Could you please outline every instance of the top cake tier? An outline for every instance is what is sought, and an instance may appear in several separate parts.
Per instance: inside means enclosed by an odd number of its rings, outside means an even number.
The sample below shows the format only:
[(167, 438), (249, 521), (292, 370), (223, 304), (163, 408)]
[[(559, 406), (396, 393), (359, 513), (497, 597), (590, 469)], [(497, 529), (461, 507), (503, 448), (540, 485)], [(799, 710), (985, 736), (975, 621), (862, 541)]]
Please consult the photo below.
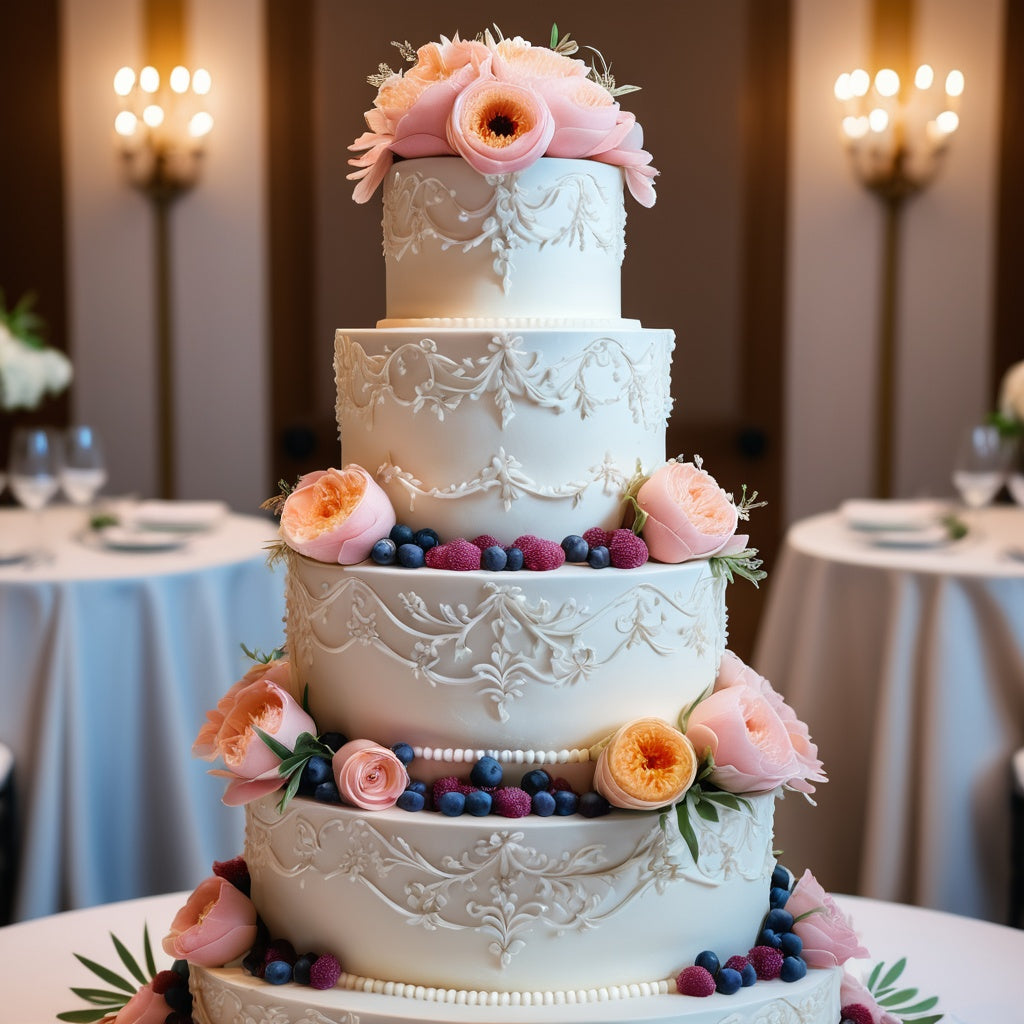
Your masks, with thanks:
[(500, 175), (481, 175), (460, 158), (436, 157), (396, 162), (384, 183), (383, 243), (387, 278), (387, 318), (377, 323), (381, 328), (429, 324), (453, 326), (581, 326), (622, 322), (620, 304), (620, 271), (624, 250), (625, 218), (622, 169), (595, 161), (543, 158), (524, 170)]

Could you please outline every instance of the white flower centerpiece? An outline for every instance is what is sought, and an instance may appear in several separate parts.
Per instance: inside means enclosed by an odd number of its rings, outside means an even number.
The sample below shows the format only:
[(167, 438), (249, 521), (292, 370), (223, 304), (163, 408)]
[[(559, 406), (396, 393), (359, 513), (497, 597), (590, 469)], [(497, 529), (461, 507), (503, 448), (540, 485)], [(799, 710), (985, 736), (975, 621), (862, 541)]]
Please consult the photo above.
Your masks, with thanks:
[(0, 291), (0, 410), (35, 409), (46, 395), (57, 395), (68, 386), (72, 378), (72, 365), (63, 353), (46, 345), (42, 335), (42, 321), (32, 310), (34, 295), (25, 295), (12, 309), (8, 309)]
[(1019, 437), (1024, 436), (1024, 359), (1009, 367), (1001, 381), (997, 408), (990, 418), (1004, 436)]

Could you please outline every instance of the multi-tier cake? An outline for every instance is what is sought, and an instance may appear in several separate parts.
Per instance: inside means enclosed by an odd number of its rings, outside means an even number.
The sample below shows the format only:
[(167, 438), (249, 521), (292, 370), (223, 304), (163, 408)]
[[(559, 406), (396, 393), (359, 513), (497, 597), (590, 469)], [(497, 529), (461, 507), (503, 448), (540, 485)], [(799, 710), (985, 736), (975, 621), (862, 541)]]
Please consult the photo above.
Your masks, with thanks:
[(260, 660), (209, 715), (194, 752), (223, 761), (228, 803), (246, 803), (245, 853), (203, 882), (172, 924), (164, 949), (188, 962), (194, 1019), (205, 1024), (363, 1024), (387, 1021), (654, 1021), (838, 1024), (841, 962), (863, 952), (844, 918), (808, 872), (797, 881), (773, 858), (773, 803), (785, 789), (810, 793), (824, 777), (807, 729), (769, 684), (726, 650), (725, 584), (737, 574), (759, 579), (757, 555), (736, 532), (752, 502), (725, 494), (697, 460), (665, 460), (672, 333), (621, 318), (618, 277), (624, 250), (624, 183), (644, 206), (654, 205), (653, 170), (634, 116), (620, 109), (611, 76), (569, 56), (575, 45), (553, 37), (550, 49), (487, 34), (472, 42), (454, 38), (406, 52), (412, 66), (400, 75), (382, 67), (367, 133), (355, 142), (359, 202), (383, 185), (387, 312), (375, 329), (337, 331), (335, 362), (343, 467), (306, 475), (279, 502), (288, 609), (285, 649)]

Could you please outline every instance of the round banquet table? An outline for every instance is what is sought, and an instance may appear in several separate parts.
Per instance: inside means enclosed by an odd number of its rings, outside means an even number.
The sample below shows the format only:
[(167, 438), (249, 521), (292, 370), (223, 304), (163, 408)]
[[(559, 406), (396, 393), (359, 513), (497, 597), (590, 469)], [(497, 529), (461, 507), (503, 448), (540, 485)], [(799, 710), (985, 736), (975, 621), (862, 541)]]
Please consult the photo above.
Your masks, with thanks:
[(810, 729), (831, 779), (816, 795), (817, 808), (792, 795), (776, 808), (776, 841), (789, 868), (810, 866), (827, 888), (1000, 921), (1007, 920), (1009, 902), (1011, 757), (1024, 743), (1024, 543), (1024, 507), (997, 506), (961, 514), (970, 531), (963, 539), (924, 549), (883, 547), (868, 533), (851, 529), (838, 512), (798, 521), (787, 532), (755, 647), (753, 664), (789, 700)]
[[(872, 958), (846, 965), (861, 974), (879, 960), (891, 965), (903, 956), (908, 960), (900, 982), (918, 989), (921, 997), (937, 996), (944, 1024), (1004, 1024), (1021, 1019), (1019, 970), (1024, 960), (1024, 931), (935, 911), (840, 895), (836, 901), (851, 918)], [(185, 903), (186, 891), (75, 911), (0, 928), (0, 962), (8, 966), (2, 1000), (4, 1019), (21, 1024), (50, 1024), (58, 1013), (88, 1006), (69, 991), (70, 987), (95, 987), (96, 977), (74, 958), (75, 952), (126, 975), (109, 937), (115, 934), (141, 962), (143, 927), (148, 927), (158, 970), (171, 966), (159, 943), (176, 911)], [(472, 1020), (504, 1021), (510, 1024), (542, 1019), (542, 1008), (468, 1008)], [(565, 1020), (587, 1021), (593, 1006), (561, 1007), (558, 1014)], [(361, 993), (347, 993), (347, 998), (375, 999)]]
[[(17, 880), (12, 903), (15, 920), (178, 888), (208, 874), (212, 860), (231, 857), (241, 848), (242, 818), (220, 804), (221, 786), (205, 774), (210, 765), (190, 758), (190, 747), (206, 712), (249, 665), (239, 645), (268, 650), (283, 643), (284, 577), (267, 568), (264, 545), (276, 535), (275, 524), (267, 519), (225, 513), (206, 530), (183, 534), (173, 549), (147, 552), (108, 549), (88, 529), (84, 511), (57, 505), (44, 513), (44, 529), (50, 560), (0, 565), (0, 739), (14, 754)], [(0, 510), (0, 546), (12, 551), (31, 529), (25, 510)]]

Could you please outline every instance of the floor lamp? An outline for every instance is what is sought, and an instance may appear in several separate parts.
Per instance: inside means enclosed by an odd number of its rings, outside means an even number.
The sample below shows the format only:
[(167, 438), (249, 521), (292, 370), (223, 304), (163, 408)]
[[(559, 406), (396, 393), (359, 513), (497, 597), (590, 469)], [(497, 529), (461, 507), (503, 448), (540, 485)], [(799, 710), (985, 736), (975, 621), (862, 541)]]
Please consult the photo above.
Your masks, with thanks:
[(160, 493), (163, 498), (175, 498), (176, 484), (174, 366), (174, 339), (172, 319), (169, 213), (174, 201), (198, 183), (205, 139), (214, 125), (212, 117), (202, 106), (211, 86), (210, 74), (202, 68), (192, 72), (179, 64), (163, 79), (155, 66), (146, 66), (137, 73), (130, 67), (122, 67), (114, 77), (114, 90), (121, 104), (114, 125), (130, 182), (150, 199), (154, 213), (154, 263), (157, 394)]
[(960, 124), (956, 107), (964, 87), (964, 75), (958, 70), (949, 71), (943, 87), (936, 83), (934, 70), (927, 63), (917, 68), (912, 89), (904, 89), (895, 70), (881, 69), (873, 77), (863, 69), (841, 74), (835, 83), (834, 94), (844, 110), (840, 129), (857, 179), (882, 202), (884, 220), (878, 336), (878, 364), (874, 493), (879, 498), (891, 498), (893, 490), (897, 356), (896, 318), (899, 289), (899, 256), (902, 213), (907, 200), (928, 186), (937, 173), (950, 138)]

